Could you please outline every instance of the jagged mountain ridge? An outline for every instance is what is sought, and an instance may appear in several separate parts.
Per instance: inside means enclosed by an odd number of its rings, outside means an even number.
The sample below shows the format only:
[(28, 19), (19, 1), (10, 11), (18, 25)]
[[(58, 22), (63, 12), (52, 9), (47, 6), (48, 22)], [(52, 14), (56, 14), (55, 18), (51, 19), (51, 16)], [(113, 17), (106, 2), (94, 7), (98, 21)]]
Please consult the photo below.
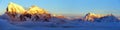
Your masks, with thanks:
[(88, 13), (88, 15), (87, 13), (84, 19), (86, 21), (91, 21), (104, 22), (110, 22), (114, 21), (115, 22), (120, 21), (118, 18), (113, 15), (112, 14), (108, 15), (105, 16), (92, 13)]
[[(11, 20), (12, 21), (29, 21), (27, 20), (36, 21), (50, 21), (48, 20), (52, 18), (52, 15), (46, 11), (44, 10), (46, 9), (40, 8), (39, 7), (34, 5), (35, 6), (31, 6), (28, 10), (26, 10), (21, 6), (17, 4), (13, 3), (10, 3), (7, 8), (6, 10), (7, 10), (5, 14), (7, 14)], [(105, 19), (103, 18), (108, 16), (103, 16), (98, 14), (90, 13), (86, 14), (86, 16), (82, 19), (80, 20), (91, 21), (96, 21), (96, 19), (103, 20)], [(66, 18), (68, 20), (65, 16), (53, 16), (56, 18), (65, 19)], [(113, 16), (112, 18), (113, 18), (117, 20), (118, 19)]]
[(102, 21), (100, 22), (119, 22), (120, 20), (116, 17), (113, 15), (112, 14), (104, 16), (98, 19)]
[(88, 13), (87, 15), (86, 13), (86, 17), (85, 15), (84, 20), (93, 21), (94, 21), (95, 18), (101, 18), (103, 16), (96, 14), (92, 13)]
[(50, 14), (46, 11), (43, 9), (36, 6), (33, 6), (28, 9), (30, 10), (26, 10), (21, 6), (17, 4), (11, 2), (11, 4), (10, 2), (7, 8), (7, 10), (5, 14), (7, 14), (12, 21), (24, 21), (29, 20), (36, 21), (38, 19), (44, 20), (48, 21), (49, 18), (51, 18), (51, 14)]

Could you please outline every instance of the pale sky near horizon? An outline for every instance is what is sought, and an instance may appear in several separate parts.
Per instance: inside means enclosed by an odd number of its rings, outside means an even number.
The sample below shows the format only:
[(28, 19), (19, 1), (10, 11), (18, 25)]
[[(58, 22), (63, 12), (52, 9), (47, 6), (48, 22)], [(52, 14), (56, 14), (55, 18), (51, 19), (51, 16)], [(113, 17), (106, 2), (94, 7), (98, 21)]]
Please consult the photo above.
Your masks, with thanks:
[(32, 5), (36, 5), (40, 7), (40, 8), (44, 8), (45, 9), (49, 12), (53, 14), (57, 14), (70, 15), (84, 15), (89, 12), (95, 13), (98, 14), (111, 14), (111, 13), (118, 16), (119, 14), (120, 16), (120, 0), (0, 0), (0, 13), (4, 13), (4, 12), (6, 8), (10, 1), (11, 2), (12, 2), (20, 5), (27, 9), (28, 8), (32, 6)]

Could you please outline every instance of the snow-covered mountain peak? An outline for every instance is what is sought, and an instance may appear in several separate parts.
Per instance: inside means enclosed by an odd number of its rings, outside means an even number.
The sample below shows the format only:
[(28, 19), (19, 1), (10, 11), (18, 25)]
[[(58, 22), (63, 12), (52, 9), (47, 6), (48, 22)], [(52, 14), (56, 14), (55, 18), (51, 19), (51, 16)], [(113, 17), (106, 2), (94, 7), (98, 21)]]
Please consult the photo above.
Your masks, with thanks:
[(40, 7), (33, 5), (35, 6), (31, 6), (27, 12), (27, 13), (32, 14), (37, 14), (35, 13), (42, 14), (48, 14), (47, 10), (46, 12), (45, 9), (39, 8)]
[(11, 13), (15, 13), (22, 14), (25, 12), (25, 9), (21, 6), (12, 2), (11, 1), (8, 5), (7, 10), (7, 12)]
[(84, 19), (85, 20), (93, 21), (96, 17), (97, 18), (103, 17), (101, 15), (92, 13), (88, 13), (88, 15), (87, 13)]

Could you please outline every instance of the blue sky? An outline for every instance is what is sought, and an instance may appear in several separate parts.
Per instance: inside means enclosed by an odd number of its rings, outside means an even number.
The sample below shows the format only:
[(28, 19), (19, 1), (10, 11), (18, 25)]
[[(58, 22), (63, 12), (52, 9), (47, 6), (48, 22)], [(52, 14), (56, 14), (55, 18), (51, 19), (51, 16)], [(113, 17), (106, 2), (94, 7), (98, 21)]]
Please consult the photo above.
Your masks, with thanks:
[(98, 14), (111, 14), (111, 13), (118, 16), (119, 14), (120, 16), (120, 0), (0, 0), (0, 12), (1, 14), (4, 13), (4, 12), (6, 8), (9, 3), (9, 2), (13, 2), (18, 4), (22, 6), (27, 9), (28, 8), (32, 6), (32, 5), (36, 5), (40, 7), (40, 8), (44, 8), (45, 9), (49, 12), (53, 14), (57, 14), (68, 15), (84, 15), (89, 12), (95, 13)]

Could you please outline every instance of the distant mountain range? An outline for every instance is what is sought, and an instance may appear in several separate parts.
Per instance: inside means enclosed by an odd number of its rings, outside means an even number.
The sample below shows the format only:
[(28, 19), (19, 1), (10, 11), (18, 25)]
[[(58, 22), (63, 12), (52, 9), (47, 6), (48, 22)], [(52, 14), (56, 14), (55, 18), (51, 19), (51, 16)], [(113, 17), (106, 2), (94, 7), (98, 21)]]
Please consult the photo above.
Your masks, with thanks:
[[(55, 17), (53, 18), (64, 19), (69, 20), (70, 18), (60, 15), (58, 16), (51, 14), (48, 12), (44, 10), (46, 9), (40, 8), (39, 7), (34, 5), (35, 6), (31, 6), (28, 10), (25, 9), (21, 6), (17, 4), (10, 2), (12, 3), (9, 3), (8, 7), (6, 9), (6, 13), (4, 13), (8, 16), (9, 16), (10, 21), (14, 22), (12, 21), (16, 22), (27, 21), (45, 21), (49, 22), (51, 18), (52, 18)], [(87, 13), (89, 14), (86, 14), (84, 18), (80, 18), (80, 20), (86, 21), (90, 21), (95, 22), (93, 21), (100, 22), (113, 22), (114, 21), (115, 22), (120, 21), (120, 20), (113, 15), (112, 14), (103, 16), (103, 15), (91, 13)], [(73, 20), (74, 20), (74, 19), (73, 18)]]

